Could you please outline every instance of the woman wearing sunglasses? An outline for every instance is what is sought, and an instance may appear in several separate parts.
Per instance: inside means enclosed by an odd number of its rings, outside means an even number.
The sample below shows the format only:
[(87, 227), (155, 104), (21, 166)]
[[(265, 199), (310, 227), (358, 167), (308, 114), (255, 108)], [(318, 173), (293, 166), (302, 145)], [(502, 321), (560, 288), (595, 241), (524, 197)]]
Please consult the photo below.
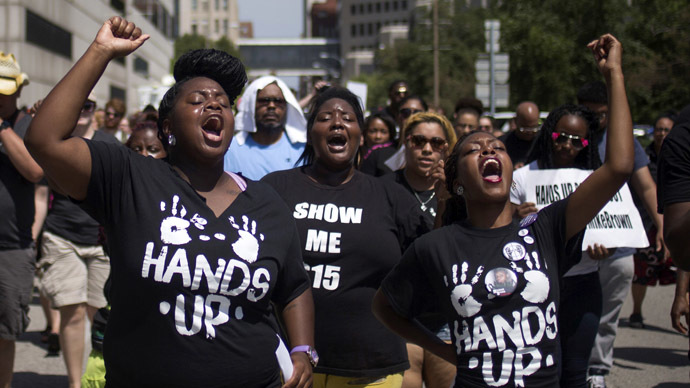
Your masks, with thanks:
[[(456, 142), (455, 132), (450, 122), (443, 116), (428, 112), (414, 113), (405, 123), (401, 136), (400, 145), (404, 145), (405, 167), (381, 178), (387, 180), (393, 180), (402, 186), (417, 203), (424, 215), (429, 228), (433, 228), (438, 209), (438, 198), (448, 196), (445, 186), (445, 179), (440, 179), (439, 174), (443, 174), (443, 161)], [(411, 369), (406, 370), (403, 379), (403, 388), (421, 388), (423, 383), (429, 388), (445, 388), (450, 386), (455, 375), (455, 366), (414, 344), (408, 342), (406, 346)], [(424, 314), (418, 318), (419, 322), (445, 342), (450, 342), (450, 329), (441, 314)]]
[[(369, 154), (360, 167), (360, 171), (369, 175), (380, 176), (391, 173), (401, 168), (404, 164), (404, 155), (399, 147), (404, 143), (400, 143), (385, 147), (375, 150)], [(428, 104), (420, 97), (415, 95), (411, 95), (404, 98), (401, 102), (395, 119), (398, 131), (402, 130), (407, 119), (414, 114), (428, 111)], [(391, 136), (393, 139), (397, 136)]]
[[(595, 339), (602, 310), (602, 292), (598, 275), (598, 260), (606, 258), (608, 254), (603, 241), (601, 246), (587, 247), (587, 251), (583, 253), (581, 261), (566, 273), (562, 281), (559, 319), (563, 362), (562, 369), (561, 387), (585, 387), (589, 356)], [(547, 118), (532, 150), (527, 159), (529, 164), (513, 173), (514, 184), (511, 190), (511, 200), (516, 206), (516, 211), (521, 219), (538, 211), (534, 203), (524, 201), (526, 197), (524, 182), (529, 171), (547, 169), (576, 168), (595, 171), (601, 164), (594, 134), (598, 127), (598, 120), (592, 111), (581, 105), (563, 105), (552, 111)]]

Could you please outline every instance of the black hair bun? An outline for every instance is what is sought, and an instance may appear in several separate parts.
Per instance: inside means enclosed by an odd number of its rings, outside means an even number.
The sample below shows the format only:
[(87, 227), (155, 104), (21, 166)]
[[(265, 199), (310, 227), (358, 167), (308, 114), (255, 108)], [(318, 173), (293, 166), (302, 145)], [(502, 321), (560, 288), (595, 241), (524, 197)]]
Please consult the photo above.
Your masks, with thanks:
[(176, 61), (173, 74), (175, 79), (178, 83), (184, 80), (195, 77), (206, 77), (218, 82), (228, 95), (232, 101), (240, 94), (247, 81), (247, 76), (243, 65), (239, 59), (223, 51), (214, 49), (197, 49), (189, 51), (184, 54)]

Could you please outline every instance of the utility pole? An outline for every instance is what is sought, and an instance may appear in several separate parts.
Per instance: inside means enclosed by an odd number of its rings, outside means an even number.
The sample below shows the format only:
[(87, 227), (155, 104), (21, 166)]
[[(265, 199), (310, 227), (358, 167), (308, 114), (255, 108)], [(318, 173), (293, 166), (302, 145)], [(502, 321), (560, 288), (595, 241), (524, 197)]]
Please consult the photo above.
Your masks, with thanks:
[(433, 18), (432, 22), (433, 36), (433, 91), (434, 93), (433, 98), (433, 102), (436, 107), (438, 107), (440, 103), (439, 78), (439, 47), (438, 16), (438, 0), (433, 0), (432, 5)]

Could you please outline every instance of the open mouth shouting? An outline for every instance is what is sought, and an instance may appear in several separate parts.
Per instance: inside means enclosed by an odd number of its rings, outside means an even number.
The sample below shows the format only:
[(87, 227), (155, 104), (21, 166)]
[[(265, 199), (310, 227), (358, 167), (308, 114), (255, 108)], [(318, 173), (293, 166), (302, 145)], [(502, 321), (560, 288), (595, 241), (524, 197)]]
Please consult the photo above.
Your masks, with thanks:
[(484, 181), (492, 183), (500, 183), (502, 180), (502, 165), (498, 159), (491, 157), (483, 160), (480, 166), (480, 172)]
[(223, 129), (223, 120), (222, 116), (218, 115), (211, 115), (203, 122), (202, 127), (204, 134), (206, 138), (212, 141), (221, 141), (222, 139), (221, 133)]
[(327, 144), (329, 151), (333, 153), (337, 153), (344, 152), (347, 148), (347, 142), (348, 144), (347, 137), (342, 133), (331, 133), (327, 138)]

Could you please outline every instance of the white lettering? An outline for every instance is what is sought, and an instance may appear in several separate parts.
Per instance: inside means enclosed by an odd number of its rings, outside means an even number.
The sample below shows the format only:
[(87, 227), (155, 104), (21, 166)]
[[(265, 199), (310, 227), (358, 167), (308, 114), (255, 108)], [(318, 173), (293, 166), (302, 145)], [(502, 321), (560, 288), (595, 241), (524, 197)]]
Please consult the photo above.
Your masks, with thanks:
[[(250, 283), (250, 271), (246, 263), (235, 259), (231, 259), (228, 263), (222, 282), (221, 281), (220, 293), (224, 295), (234, 296), (238, 295), (246, 290)], [(233, 276), (235, 268), (239, 268), (242, 273), (243, 277), (240, 285), (233, 289), (229, 289)]]
[[(515, 370), (515, 387), (525, 387), (523, 377), (532, 375), (534, 373), (540, 368), (542, 356), (539, 350), (533, 347), (519, 348), (516, 354), (514, 366)], [(523, 355), (530, 355), (531, 359), (527, 367), (523, 363)]]
[(202, 317), (204, 309), (204, 299), (202, 296), (196, 295), (194, 301), (194, 311), (192, 317), (192, 325), (188, 330), (186, 323), (185, 302), (185, 298), (183, 294), (179, 294), (176, 299), (175, 314), (175, 323), (177, 331), (182, 335), (190, 336), (196, 334), (200, 331), (202, 324)]
[(200, 286), (202, 276), (205, 276), (208, 287), (209, 293), (217, 293), (222, 277), (223, 272), (225, 269), (225, 259), (218, 259), (218, 264), (215, 273), (211, 270), (210, 266), (205, 256), (200, 254), (201, 255), (197, 255), (194, 277), (192, 283), (191, 290), (198, 290)]
[(519, 311), (513, 311), (512, 315), (513, 315), (514, 322), (512, 326), (500, 315), (496, 315), (492, 318), (496, 333), (497, 350), (502, 351), (506, 349), (506, 344), (504, 338), (504, 333), (507, 334), (510, 339), (517, 348), (521, 348), (524, 347), (524, 343), (520, 326), (521, 317)]
[(149, 241), (146, 246), (145, 256), (142, 265), (142, 278), (148, 278), (151, 265), (155, 266), (154, 280), (158, 282), (162, 280), (165, 267), (165, 260), (167, 256), (168, 246), (163, 246), (159, 255), (158, 259), (153, 259), (153, 253), (154, 243)]
[(496, 344), (488, 327), (484, 321), (483, 317), (478, 317), (474, 320), (473, 329), (473, 333), (472, 350), (474, 351), (478, 350), (481, 341), (486, 341), (487, 345), (490, 349), (496, 349)]
[(308, 217), (309, 219), (313, 219), (322, 220), (323, 215), (324, 205), (315, 205), (311, 204), (309, 208)]
[[(229, 321), (229, 316), (230, 300), (226, 297), (218, 295), (207, 295), (205, 303), (205, 310), (204, 323), (206, 330), (206, 336), (208, 339), (212, 339), (216, 337), (215, 326), (223, 324)], [(218, 314), (214, 316), (214, 312), (212, 306), (213, 302), (218, 304)]]
[(340, 241), (341, 233), (338, 233), (334, 232), (329, 234), (328, 253), (340, 253)]
[(325, 231), (318, 231), (310, 228), (307, 232), (307, 236), (305, 248), (306, 251), (320, 252), (325, 253), (327, 249), (328, 233)]
[[(536, 344), (541, 341), (545, 331), (545, 318), (543, 312), (536, 306), (527, 306), (522, 309), (522, 322), (521, 322), (523, 333), (524, 340), (526, 345), (532, 345)], [(538, 320), (538, 326), (537, 331), (533, 336), (531, 329), (529, 319), (529, 314), (534, 314)]]
[(189, 270), (189, 266), (187, 258), (185, 249), (177, 249), (171, 260), (171, 261), (166, 270), (162, 282), (170, 284), (174, 274), (179, 274), (182, 276), (183, 286), (186, 287), (191, 287), (191, 276)]
[(338, 207), (335, 205), (330, 203), (325, 205), (324, 220), (330, 223), (334, 223), (338, 221)]
[(293, 213), (293, 217), (296, 219), (303, 219), (307, 217), (307, 210), (309, 206), (309, 204), (305, 202), (303, 202), (295, 205), (295, 209)]
[(552, 301), (546, 308), (546, 320), (547, 326), (545, 331), (547, 338), (552, 340), (556, 338), (558, 332), (556, 307), (555, 302)]
[[(269, 289), (270, 283), (270, 274), (268, 270), (264, 268), (260, 268), (255, 271), (252, 281), (252, 285), (255, 289), (250, 289), (248, 292), (247, 298), (249, 301), (256, 302), (262, 299), (267, 293)], [(255, 290), (261, 290), (261, 292), (257, 295)], [(264, 281), (260, 280), (263, 276)]]
[(492, 352), (484, 352), (483, 357), (482, 372), (484, 380), (488, 386), (497, 387), (507, 384), (512, 372), (512, 365), (514, 356), (514, 352), (509, 349), (501, 353), (503, 356), (501, 372), (499, 379), (494, 381), (493, 370)]
[(347, 223), (360, 224), (362, 216), (362, 208), (344, 207), (340, 207), (340, 218), (342, 223)]

